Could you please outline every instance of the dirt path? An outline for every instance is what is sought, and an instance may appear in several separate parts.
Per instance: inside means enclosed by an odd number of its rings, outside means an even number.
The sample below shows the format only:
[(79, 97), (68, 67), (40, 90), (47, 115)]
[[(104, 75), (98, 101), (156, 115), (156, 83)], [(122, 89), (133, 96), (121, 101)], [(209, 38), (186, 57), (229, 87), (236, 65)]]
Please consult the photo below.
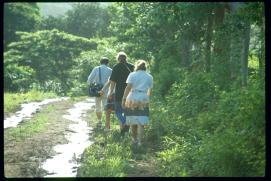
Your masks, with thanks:
[[(54, 102), (44, 106), (39, 112), (34, 115), (31, 119), (21, 123), (15, 128), (6, 128), (4, 131), (4, 174), (6, 178), (33, 177), (46, 177), (51, 174), (43, 168), (43, 164), (49, 160), (60, 154), (55, 152), (55, 146), (70, 143), (67, 139), (67, 133), (73, 134), (75, 132), (70, 126), (74, 124), (74, 120), (79, 119), (79, 117), (70, 117), (70, 120), (66, 115), (77, 104), (85, 100), (81, 98), (76, 100), (63, 100), (58, 102)], [(151, 142), (145, 154), (135, 154), (134, 158), (130, 159), (129, 163), (131, 168), (126, 177), (157, 177), (157, 172), (156, 161), (154, 157), (154, 151), (151, 147)], [(91, 116), (95, 116), (92, 109), (81, 115), (80, 119), (88, 120), (93, 119)], [(88, 126), (94, 126), (94, 121), (88, 121)], [(58, 165), (69, 165), (69, 163), (62, 163)], [(96, 135), (89, 132), (89, 136)], [(135, 157), (144, 157), (139, 159)], [(96, 140), (92, 138), (93, 141)]]
[(60, 144), (64, 144), (68, 142), (65, 138), (65, 132), (69, 131), (68, 127), (71, 123), (71, 121), (62, 117), (65, 114), (67, 114), (67, 110), (71, 108), (74, 104), (73, 102), (64, 100), (46, 105), (39, 113), (34, 116), (31, 120), (35, 121), (35, 118), (44, 116), (44, 120), (46, 123), (34, 129), (41, 130), (43, 131), (40, 131), (22, 134), (21, 130), (26, 129), (27, 123), (20, 124), (15, 128), (9, 128), (5, 129), (4, 134), (4, 172), (6, 178), (13, 177), (42, 177), (47, 174), (45, 170), (41, 169), (41, 163), (47, 159), (55, 155), (55, 151), (53, 150), (53, 146)]

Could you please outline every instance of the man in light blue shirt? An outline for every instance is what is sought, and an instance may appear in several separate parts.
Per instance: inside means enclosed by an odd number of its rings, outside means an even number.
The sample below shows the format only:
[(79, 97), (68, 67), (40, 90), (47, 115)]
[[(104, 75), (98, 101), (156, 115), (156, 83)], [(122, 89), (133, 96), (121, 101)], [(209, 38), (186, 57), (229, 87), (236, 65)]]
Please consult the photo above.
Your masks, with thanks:
[[(100, 61), (100, 63), (101, 65), (96, 67), (93, 69), (88, 77), (87, 83), (88, 81), (89, 85), (91, 83), (100, 83), (104, 85), (108, 80), (111, 75), (112, 71), (112, 69), (111, 68), (107, 66), (109, 62), (109, 59), (105, 57), (102, 57)], [(101, 127), (102, 125), (102, 111), (103, 111), (107, 100), (107, 96), (108, 88), (107, 88), (103, 90), (104, 94), (99, 97), (95, 97), (95, 109), (98, 120), (98, 125), (96, 126)], [(98, 75), (100, 74), (100, 76)], [(100, 73), (99, 72), (100, 70)]]

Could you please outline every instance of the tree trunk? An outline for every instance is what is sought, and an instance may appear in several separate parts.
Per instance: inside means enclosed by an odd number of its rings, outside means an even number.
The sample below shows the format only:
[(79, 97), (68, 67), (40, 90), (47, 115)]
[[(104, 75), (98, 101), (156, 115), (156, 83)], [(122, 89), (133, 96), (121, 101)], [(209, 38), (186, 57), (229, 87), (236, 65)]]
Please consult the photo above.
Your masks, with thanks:
[(242, 75), (241, 73), (242, 77), (242, 86), (246, 87), (247, 86), (248, 74), (248, 58), (249, 50), (250, 34), (250, 24), (247, 22), (245, 22), (245, 27), (243, 37), (243, 45), (242, 52), (241, 65)]
[(213, 20), (212, 11), (211, 9), (208, 19), (207, 33), (206, 38), (206, 55), (205, 59), (206, 63), (205, 61), (206, 71), (209, 72), (210, 72), (211, 68), (210, 70), (211, 64), (211, 44), (213, 27)]
[(191, 65), (192, 58), (191, 51), (192, 47), (192, 43), (190, 39), (189, 39), (184, 36), (182, 40), (181, 48), (182, 60), (183, 66), (188, 67), (189, 67), (190, 63)]
[(243, 38), (242, 35), (243, 35), (239, 28), (236, 25), (239, 21), (235, 19), (232, 20), (235, 25), (232, 28), (230, 47), (230, 74), (231, 80), (235, 80), (240, 76), (241, 62), (240, 63), (242, 46), (243, 45), (242, 38)]
[(260, 77), (263, 77), (264, 69), (265, 52), (265, 37), (264, 39), (265, 35), (265, 25), (264, 16), (263, 19), (263, 23), (261, 27), (261, 43), (260, 54), (258, 58), (259, 62), (259, 73)]
[(225, 5), (224, 2), (223, 4), (219, 4), (219, 6), (215, 8), (215, 16), (214, 20), (215, 24), (214, 29), (215, 29), (214, 40), (213, 59), (214, 58), (212, 65), (214, 67), (213, 71), (215, 76), (215, 81), (219, 86), (222, 89), (226, 89), (229, 87), (230, 73), (229, 58), (230, 60), (230, 31), (228, 30), (229, 26), (226, 25), (226, 21), (224, 24)]

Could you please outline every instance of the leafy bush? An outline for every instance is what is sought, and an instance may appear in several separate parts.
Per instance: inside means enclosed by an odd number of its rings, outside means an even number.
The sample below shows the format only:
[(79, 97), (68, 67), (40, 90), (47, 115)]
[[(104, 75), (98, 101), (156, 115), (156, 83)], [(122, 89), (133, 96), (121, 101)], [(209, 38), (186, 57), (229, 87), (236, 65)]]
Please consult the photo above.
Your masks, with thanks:
[(263, 82), (256, 76), (251, 76), (248, 88), (240, 88), (237, 83), (232, 84), (228, 91), (219, 91), (206, 74), (197, 73), (195, 74), (187, 74), (182, 82), (173, 84), (173, 85), (166, 97), (166, 106), (158, 106), (157, 100), (153, 98), (152, 117), (151, 128), (148, 134), (149, 137), (154, 135), (158, 136), (158, 132), (164, 134), (159, 134), (159, 140), (164, 140), (160, 146), (162, 149), (158, 154), (161, 176), (259, 176), (263, 176), (265, 168), (265, 99), (263, 87)]
[(161, 101), (161, 97), (159, 100), (157, 97), (153, 97), (151, 100), (150, 105), (150, 124), (148, 125), (148, 129), (146, 129), (146, 137), (147, 139), (152, 141), (155, 144), (160, 143), (161, 139), (162, 136), (166, 134), (167, 130), (166, 131), (165, 126), (163, 123), (168, 119), (167, 114), (167, 109), (163, 107), (164, 102)]
[(29, 90), (30, 85), (33, 83), (33, 75), (35, 71), (31, 68), (27, 66), (20, 66), (17, 64), (4, 64), (4, 89), (5, 91), (9, 90), (16, 91), (24, 92), (28, 90)]
[(195, 116), (202, 111), (206, 110), (213, 106), (213, 101), (217, 98), (218, 92), (217, 88), (212, 81), (208, 74), (199, 72), (200, 73), (195, 73), (191, 73), (186, 75), (182, 81), (179, 84), (175, 83), (172, 87), (166, 98), (168, 104), (172, 108), (171, 112), (177, 112), (186, 118), (190, 118)]
[[(265, 161), (265, 111), (264, 107), (265, 103), (263, 90), (259, 89), (259, 83), (248, 86), (248, 89), (236, 89), (226, 93), (222, 93), (216, 110), (212, 111), (207, 117), (213, 123), (217, 122), (214, 131), (208, 136), (203, 137), (201, 148), (198, 150), (199, 156), (196, 161), (200, 164), (195, 166), (195, 170), (206, 174), (209, 176), (264, 176)], [(205, 117), (197, 117), (202, 123), (207, 122)], [(204, 128), (207, 125), (200, 125)]]
[(60, 81), (58, 80), (48, 80), (43, 83), (32, 83), (30, 86), (31, 89), (33, 89), (43, 92), (53, 92), (57, 94), (58, 95), (63, 95), (61, 96), (65, 95), (65, 92), (61, 85)]
[(181, 176), (188, 176), (189, 174), (190, 168), (189, 170), (189, 165), (191, 165), (190, 155), (189, 155), (193, 150), (191, 149), (192, 147), (190, 143), (185, 141), (184, 137), (174, 136), (171, 138), (167, 136), (165, 136), (162, 143), (164, 150), (159, 152), (157, 154), (160, 167), (160, 176), (165, 176), (169, 177), (174, 176), (172, 177)]
[(167, 94), (169, 90), (174, 83), (182, 81), (184, 74), (184, 70), (175, 66), (176, 64), (173, 59), (169, 59), (168, 61), (161, 62), (159, 66), (156, 65), (152, 68), (154, 73), (153, 74), (154, 78), (155, 76), (154, 83), (154, 84), (156, 87), (154, 91), (156, 91), (155, 93), (162, 96), (163, 97)]
[[(5, 84), (10, 86), (5, 87), (10, 91), (18, 91), (22, 86), (30, 88), (29, 86), (30, 82), (36, 82), (42, 87), (47, 86), (52, 87), (60, 83), (61, 91), (66, 93), (72, 85), (72, 77), (70, 77), (70, 72), (75, 66), (74, 58), (78, 56), (83, 51), (94, 49), (96, 49), (97, 45), (94, 41), (85, 38), (77, 37), (54, 29), (52, 30), (45, 30), (32, 33), (22, 32), (17, 32), (21, 39), (17, 42), (14, 42), (9, 45), (9, 51), (5, 52), (4, 63), (6, 69), (5, 74), (5, 78), (11, 75), (16, 75), (20, 74), (19, 80), (23, 80), (23, 83), (14, 81), (15, 78), (7, 78)], [(8, 67), (15, 64), (21, 67), (25, 67), (26, 71), (19, 70), (13, 67)], [(54, 85), (45, 85), (47, 84), (56, 84)], [(54, 80), (54, 83), (49, 81)], [(21, 84), (25, 83), (25, 85)]]

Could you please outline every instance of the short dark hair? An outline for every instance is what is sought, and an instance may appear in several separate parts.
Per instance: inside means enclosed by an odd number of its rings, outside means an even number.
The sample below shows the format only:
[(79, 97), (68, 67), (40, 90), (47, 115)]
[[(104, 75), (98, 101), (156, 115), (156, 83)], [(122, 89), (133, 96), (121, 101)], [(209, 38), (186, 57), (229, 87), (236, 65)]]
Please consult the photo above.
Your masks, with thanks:
[(100, 61), (101, 64), (103, 64), (107, 65), (109, 63), (109, 59), (106, 57), (102, 57)]

